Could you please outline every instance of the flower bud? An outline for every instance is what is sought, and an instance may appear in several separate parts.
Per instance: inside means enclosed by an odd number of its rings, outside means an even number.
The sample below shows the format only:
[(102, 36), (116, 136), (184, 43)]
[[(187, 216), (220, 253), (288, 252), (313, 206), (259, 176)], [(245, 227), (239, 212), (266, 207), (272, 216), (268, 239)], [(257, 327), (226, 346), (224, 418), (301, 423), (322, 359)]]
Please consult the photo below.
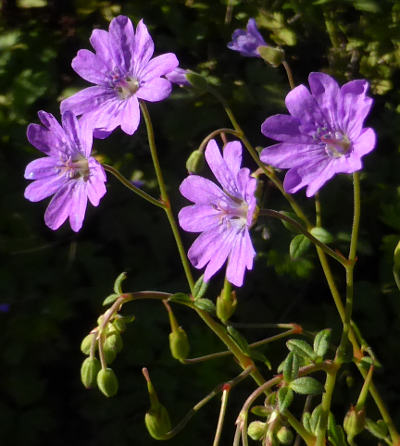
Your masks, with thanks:
[(87, 357), (83, 362), (81, 368), (81, 380), (84, 386), (88, 389), (93, 387), (96, 383), (96, 378), (98, 373), (100, 369), (100, 363), (98, 359), (94, 357), (95, 358)]
[(150, 409), (145, 415), (145, 424), (150, 435), (155, 439), (160, 440), (164, 439), (165, 434), (171, 430), (171, 423), (169, 415), (167, 409), (163, 405), (159, 404), (157, 408)]
[(179, 326), (178, 328), (172, 331), (169, 335), (169, 343), (172, 356), (177, 360), (181, 361), (187, 358), (189, 354), (190, 347), (187, 335), (183, 328)]
[(253, 440), (257, 441), (262, 439), (266, 432), (266, 423), (259, 421), (254, 421), (249, 424), (247, 432), (249, 437)]
[(194, 72), (190, 72), (186, 74), (186, 78), (187, 80), (193, 87), (202, 92), (207, 90), (208, 88), (208, 83), (206, 79), (206, 78), (199, 74)]
[(202, 170), (204, 166), (205, 162), (205, 157), (203, 151), (198, 150), (194, 150), (190, 155), (186, 162), (186, 168), (190, 174), (191, 173), (199, 174)]
[(118, 389), (118, 380), (115, 374), (111, 368), (105, 368), (107, 369), (102, 369), (98, 372), (97, 377), (97, 384), (101, 392), (107, 397), (112, 397), (117, 393)]
[(276, 435), (277, 438), (280, 444), (287, 445), (289, 445), (293, 443), (294, 437), (293, 432), (285, 426), (282, 426), (278, 431)]
[(353, 438), (360, 433), (364, 429), (365, 425), (365, 419), (366, 417), (364, 409), (358, 410), (353, 406), (351, 406), (344, 419), (343, 427), (347, 435), (348, 442), (352, 445)]
[(257, 51), (265, 62), (266, 62), (275, 68), (279, 66), (284, 60), (285, 56), (285, 51), (280, 48), (273, 47), (269, 46), (258, 46)]
[(216, 313), (220, 320), (224, 323), (226, 323), (234, 313), (237, 305), (236, 292), (232, 291), (227, 298), (222, 294), (217, 297), (216, 308)]
[(80, 348), (83, 354), (88, 355), (90, 354), (90, 352), (93, 340), (96, 335), (95, 333), (90, 333), (82, 340)]

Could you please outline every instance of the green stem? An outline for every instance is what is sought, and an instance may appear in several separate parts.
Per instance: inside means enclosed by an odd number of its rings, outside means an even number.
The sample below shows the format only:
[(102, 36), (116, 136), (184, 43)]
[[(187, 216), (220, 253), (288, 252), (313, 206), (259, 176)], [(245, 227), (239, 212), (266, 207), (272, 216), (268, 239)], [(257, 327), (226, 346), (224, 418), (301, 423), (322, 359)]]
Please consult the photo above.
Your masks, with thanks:
[(152, 123), (147, 107), (144, 101), (140, 101), (140, 106), (145, 122), (148, 138), (150, 150), (162, 199), (164, 203), (164, 208), (173, 233), (180, 257), (191, 292), (193, 293), (194, 286), (194, 282), (189, 263), (183, 245), (175, 219), (171, 208), (169, 199), (162, 173), (158, 157)]
[(321, 227), (322, 225), (321, 204), (320, 199), (318, 192), (315, 195), (315, 202), (316, 220), (316, 225), (317, 227)]
[(226, 412), (228, 399), (230, 390), (230, 386), (225, 386), (222, 393), (221, 404), (221, 406), (218, 420), (217, 425), (217, 427), (213, 443), (213, 446), (218, 446), (220, 441), (224, 421)]
[(117, 178), (121, 183), (132, 191), (152, 204), (156, 206), (160, 207), (164, 209), (165, 207), (164, 203), (161, 202), (134, 185), (134, 184), (121, 174), (118, 170), (111, 166), (106, 164), (102, 164), (105, 170), (109, 172)]
[(198, 148), (198, 150), (202, 152), (209, 141), (210, 140), (219, 135), (222, 133), (226, 133), (231, 134), (237, 137), (240, 137), (240, 134), (235, 130), (227, 128), (221, 128), (212, 132), (205, 137), (200, 144)]
[(282, 63), (287, 75), (289, 83), (291, 89), (294, 89), (296, 85), (295, 84), (291, 68), (290, 67), (286, 60), (283, 60)]

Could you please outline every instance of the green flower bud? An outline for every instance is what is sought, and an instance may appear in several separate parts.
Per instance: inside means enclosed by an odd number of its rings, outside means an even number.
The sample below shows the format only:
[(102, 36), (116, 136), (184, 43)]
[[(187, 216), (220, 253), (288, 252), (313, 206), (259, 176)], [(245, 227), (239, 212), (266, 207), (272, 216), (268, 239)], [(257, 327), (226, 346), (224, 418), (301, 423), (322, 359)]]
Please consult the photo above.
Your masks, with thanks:
[(257, 441), (262, 439), (266, 432), (266, 423), (259, 421), (254, 421), (249, 424), (247, 432), (249, 437), (253, 440)]
[(190, 347), (187, 335), (183, 328), (179, 326), (178, 328), (172, 331), (169, 335), (169, 343), (172, 356), (177, 360), (181, 361), (187, 358), (189, 354)]
[(278, 431), (276, 435), (277, 438), (280, 444), (287, 445), (289, 445), (293, 443), (294, 437), (293, 432), (285, 426), (282, 426)]
[(353, 438), (360, 433), (364, 429), (365, 425), (365, 419), (366, 417), (364, 409), (358, 410), (353, 406), (351, 406), (344, 419), (343, 427), (347, 435), (348, 442), (352, 445)]
[(114, 331), (112, 334), (108, 335), (104, 341), (103, 346), (103, 351), (105, 362), (110, 365), (115, 359), (117, 354), (121, 351), (122, 347), (122, 339), (118, 332)]
[(190, 155), (186, 162), (186, 168), (190, 174), (191, 173), (199, 174), (203, 168), (205, 163), (205, 159), (203, 151), (198, 150), (194, 150)]
[(237, 305), (236, 292), (233, 290), (227, 298), (222, 294), (217, 297), (216, 308), (216, 313), (220, 320), (224, 323), (226, 323), (234, 313)]
[(93, 340), (96, 335), (95, 333), (90, 333), (82, 340), (80, 348), (83, 354), (88, 355), (90, 354), (90, 352)]
[(98, 359), (94, 357), (95, 358), (87, 357), (83, 362), (81, 368), (81, 380), (84, 386), (88, 389), (93, 387), (96, 383), (96, 378), (98, 373), (100, 369), (100, 363)]
[(107, 369), (102, 369), (98, 372), (97, 377), (97, 384), (101, 392), (107, 397), (112, 397), (117, 393), (118, 389), (118, 380), (115, 374), (111, 368), (105, 368)]
[(157, 440), (161, 440), (165, 439), (165, 434), (171, 430), (171, 423), (169, 415), (167, 410), (164, 406), (159, 403), (156, 408), (151, 408), (145, 415), (145, 424), (149, 433), (153, 438)]

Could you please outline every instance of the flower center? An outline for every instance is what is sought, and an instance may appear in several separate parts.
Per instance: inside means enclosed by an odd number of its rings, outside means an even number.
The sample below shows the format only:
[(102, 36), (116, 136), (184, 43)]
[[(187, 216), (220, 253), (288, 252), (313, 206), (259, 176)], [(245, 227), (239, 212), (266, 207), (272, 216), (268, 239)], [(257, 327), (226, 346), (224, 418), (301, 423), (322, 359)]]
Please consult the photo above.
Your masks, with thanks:
[(351, 142), (346, 135), (339, 131), (329, 131), (319, 136), (321, 142), (325, 145), (325, 150), (328, 155), (334, 158), (339, 158), (347, 154), (351, 150), (352, 146)]
[(76, 179), (83, 178), (86, 182), (89, 177), (90, 171), (87, 159), (81, 155), (79, 155), (73, 159), (70, 157), (65, 161), (62, 164), (60, 168), (60, 173), (65, 175), (71, 179)]
[(136, 78), (128, 76), (125, 76), (127, 77), (121, 79), (116, 82), (115, 87), (114, 87), (117, 92), (119, 97), (124, 100), (132, 96), (139, 88), (139, 80)]

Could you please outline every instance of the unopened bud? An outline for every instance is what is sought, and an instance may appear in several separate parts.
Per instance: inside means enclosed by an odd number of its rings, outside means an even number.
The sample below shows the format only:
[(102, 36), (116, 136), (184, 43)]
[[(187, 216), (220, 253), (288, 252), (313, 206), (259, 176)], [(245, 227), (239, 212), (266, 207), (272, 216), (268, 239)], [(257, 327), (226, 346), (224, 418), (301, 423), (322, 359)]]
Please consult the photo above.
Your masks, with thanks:
[(178, 328), (172, 331), (169, 335), (169, 343), (172, 356), (177, 360), (181, 361), (187, 358), (189, 354), (190, 347), (187, 335), (183, 328), (179, 326)]
[(203, 151), (198, 150), (194, 150), (190, 155), (186, 162), (186, 168), (189, 173), (192, 173), (199, 174), (202, 170), (204, 166), (205, 162), (205, 157)]
[(165, 439), (165, 434), (171, 430), (171, 423), (169, 415), (167, 409), (163, 405), (159, 404), (157, 408), (150, 409), (145, 415), (145, 422), (147, 429), (150, 434), (154, 439), (161, 440)]
[(114, 396), (118, 390), (118, 380), (115, 374), (111, 368), (105, 368), (107, 369), (102, 369), (98, 372), (97, 377), (97, 384), (100, 390), (105, 396), (110, 397)]
[(226, 323), (234, 313), (237, 305), (236, 292), (232, 291), (226, 298), (223, 293), (217, 297), (216, 308), (216, 313), (220, 320), (224, 323)]
[(365, 419), (366, 417), (364, 409), (358, 410), (353, 406), (352, 406), (347, 413), (344, 419), (343, 427), (347, 435), (348, 441), (351, 445), (354, 437), (360, 433), (364, 429), (365, 425)]
[(190, 72), (186, 74), (186, 78), (189, 83), (195, 88), (198, 90), (203, 91), (207, 90), (208, 86), (208, 82), (207, 82), (206, 78), (205, 78), (199, 74), (194, 72)]
[(83, 354), (88, 355), (90, 354), (92, 343), (96, 334), (94, 333), (90, 333), (82, 340), (80, 348)]
[(253, 440), (257, 441), (262, 439), (266, 432), (266, 423), (259, 421), (254, 421), (249, 424), (247, 432), (249, 437)]
[(294, 437), (293, 432), (285, 426), (282, 426), (278, 431), (276, 435), (277, 438), (280, 444), (287, 445), (288, 445), (292, 444)]
[(81, 368), (81, 380), (83, 384), (87, 389), (91, 388), (96, 385), (96, 378), (98, 373), (100, 369), (100, 363), (98, 359), (94, 357), (95, 358), (87, 357), (83, 362)]

